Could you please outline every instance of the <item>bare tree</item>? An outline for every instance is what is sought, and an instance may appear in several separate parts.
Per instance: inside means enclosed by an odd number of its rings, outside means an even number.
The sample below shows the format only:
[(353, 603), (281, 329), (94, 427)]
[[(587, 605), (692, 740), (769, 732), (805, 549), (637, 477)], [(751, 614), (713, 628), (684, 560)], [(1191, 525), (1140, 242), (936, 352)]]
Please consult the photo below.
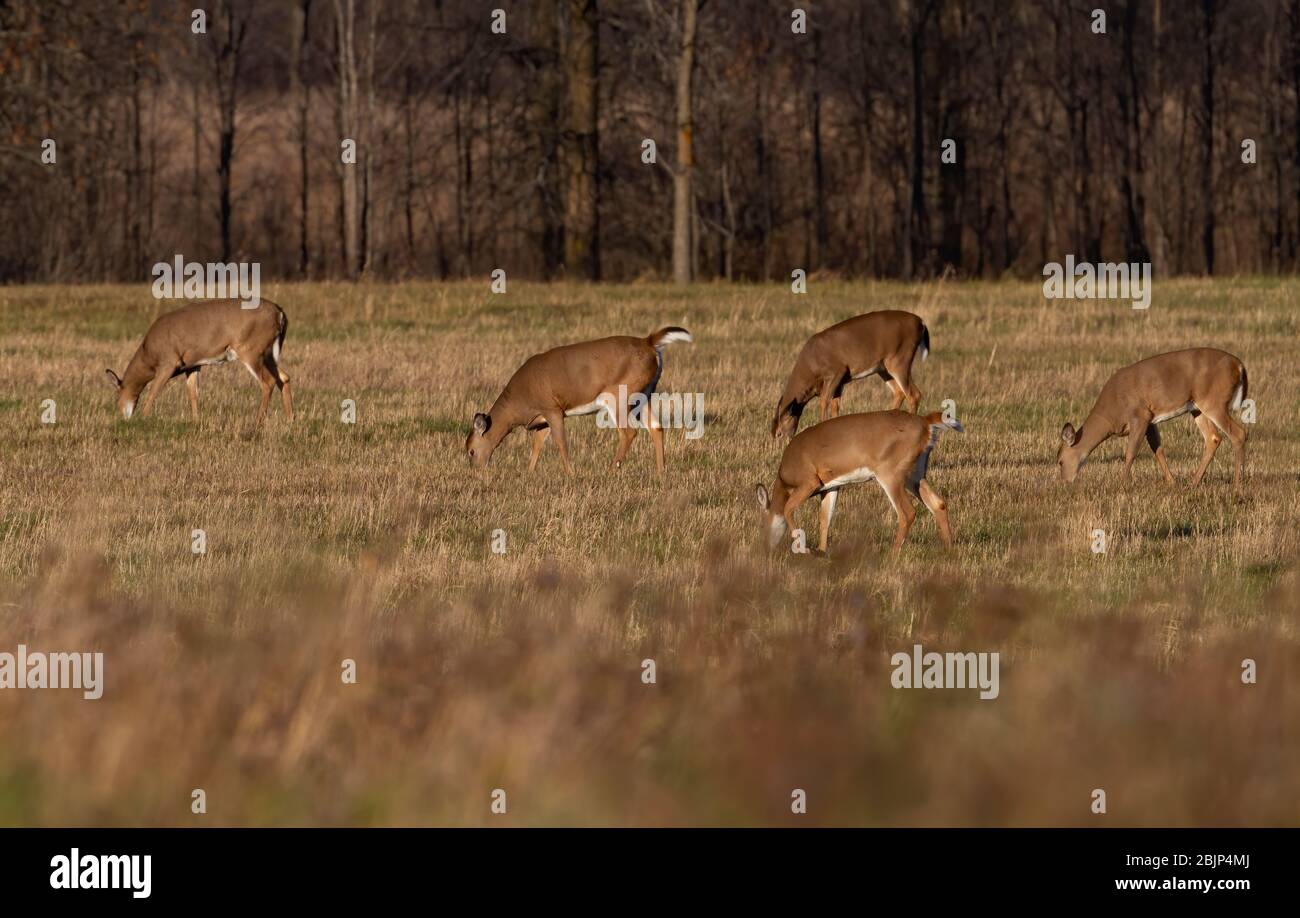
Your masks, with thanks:
[(699, 0), (680, 0), (677, 14), (678, 44), (675, 79), (676, 163), (673, 173), (673, 278), (676, 283), (689, 283), (694, 279), (693, 176), (695, 162), (694, 143), (694, 122), (692, 86), (695, 64), (695, 49)]
[(1215, 34), (1217, 10), (1217, 0), (1202, 0), (1202, 44), (1203, 58), (1200, 119), (1201, 125), (1201, 169), (1203, 186), (1202, 205), (1202, 241), (1206, 274), (1214, 275), (1215, 269), (1214, 140), (1215, 122)]
[(909, 173), (910, 205), (907, 210), (907, 240), (903, 276), (911, 278), (922, 272), (929, 255), (930, 231), (925, 195), (925, 164), (927, 151), (925, 145), (925, 67), (924, 52), (928, 27), (937, 7), (937, 0), (902, 0), (910, 58), (911, 112), (911, 152)]
[(1123, 123), (1121, 136), (1123, 169), (1120, 182), (1120, 193), (1124, 211), (1125, 260), (1135, 262), (1148, 262), (1150, 257), (1145, 237), (1145, 177), (1144, 140), (1141, 117), (1145, 106), (1145, 85), (1140, 73), (1135, 47), (1138, 24), (1138, 0), (1127, 0), (1123, 10), (1121, 41), (1123, 65), (1121, 78), (1117, 83), (1117, 97)]
[(541, 225), (540, 244), (543, 276), (554, 277), (564, 262), (564, 227), (560, 163), (560, 116), (562, 109), (562, 87), (559, 63), (560, 21), (564, 8), (557, 0), (542, 0), (532, 23), (532, 45), (528, 59), (529, 72), (534, 76), (529, 121), (536, 149), (537, 170), (532, 184), (537, 203), (537, 220)]
[(598, 19), (597, 0), (568, 0), (567, 43), (564, 56), (566, 67), (566, 95), (564, 141), (565, 176), (567, 184), (564, 233), (566, 273), (572, 278), (600, 279), (598, 145)]
[(242, 53), (249, 22), (249, 8), (236, 0), (218, 0), (214, 5), (215, 39), (211, 45), (213, 58), (213, 77), (218, 103), (218, 201), (222, 262), (231, 260), (233, 250), (231, 229), (232, 215), (231, 189)]
[[(340, 188), (339, 227), (343, 266), (346, 277), (355, 278), (360, 273), (359, 212), (359, 189), (355, 153), (363, 143), (358, 134), (358, 108), (359, 80), (355, 46), (356, 0), (334, 0), (335, 26), (336, 120), (339, 136), (338, 176)], [(343, 144), (352, 144), (350, 161), (342, 155)]]
[(300, 0), (294, 9), (293, 48), (291, 70), (291, 91), (297, 100), (297, 135), (299, 170), (299, 234), (298, 273), (305, 278), (309, 272), (309, 205), (310, 175), (309, 152), (311, 94), (307, 78), (311, 50), (310, 29), (310, 16), (313, 0)]

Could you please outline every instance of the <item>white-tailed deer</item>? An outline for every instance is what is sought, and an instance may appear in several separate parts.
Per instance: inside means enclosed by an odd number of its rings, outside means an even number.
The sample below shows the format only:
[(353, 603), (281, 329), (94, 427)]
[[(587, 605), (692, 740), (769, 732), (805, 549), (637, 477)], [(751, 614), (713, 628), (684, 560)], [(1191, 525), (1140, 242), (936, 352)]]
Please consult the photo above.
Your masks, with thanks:
[[(663, 371), (662, 348), (670, 343), (693, 340), (687, 329), (669, 326), (646, 337), (616, 336), (554, 348), (529, 358), (513, 375), (488, 412), (475, 414), (466, 446), (470, 459), (479, 467), (486, 467), (495, 448), (514, 429), (523, 425), (533, 434), (528, 470), (533, 471), (548, 435), (553, 434), (567, 473), (574, 474), (564, 433), (564, 418), (608, 411), (617, 418), (620, 385), (626, 394), (643, 393), (647, 405)], [(619, 443), (613, 465), (619, 467), (637, 433), (633, 422), (647, 426), (655, 450), (657, 471), (664, 472), (663, 433), (654, 414), (641, 405), (631, 412), (628, 424), (619, 426)]]
[(1089, 454), (1111, 436), (1127, 436), (1124, 475), (1131, 480), (1131, 468), (1144, 437), (1167, 483), (1173, 483), (1156, 425), (1190, 412), (1206, 445), (1202, 460), (1192, 479), (1191, 486), (1199, 484), (1224, 435), (1232, 442), (1236, 460), (1234, 487), (1240, 490), (1245, 461), (1246, 428), (1230, 416), (1248, 395), (1248, 375), (1241, 359), (1218, 349), (1194, 348), (1154, 356), (1116, 371), (1104, 385), (1090, 414), (1077, 430), (1068, 422), (1062, 428), (1057, 460), (1064, 481), (1072, 482)]
[(946, 503), (926, 482), (929, 457), (942, 431), (964, 429), (957, 420), (945, 421), (940, 412), (922, 416), (893, 409), (887, 411), (845, 415), (827, 420), (796, 435), (786, 447), (771, 492), (760, 483), (756, 489), (770, 546), (775, 548), (787, 530), (794, 531), (794, 512), (813, 495), (820, 498), (820, 551), (827, 551), (829, 530), (839, 490), (847, 485), (875, 480), (888, 497), (899, 521), (892, 551), (899, 551), (917, 514), (906, 495), (916, 496), (935, 517), (944, 547), (951, 548), (952, 538)]
[(911, 381), (911, 366), (917, 351), (926, 360), (930, 349), (929, 332), (920, 317), (906, 311), (889, 310), (872, 312), (845, 320), (812, 336), (801, 349), (777, 406), (771, 429), (774, 438), (794, 436), (805, 406), (815, 396), (820, 395), (819, 421), (838, 416), (843, 388), (849, 381), (877, 375), (890, 387), (893, 397), (891, 409), (898, 409), (905, 399), (913, 413), (918, 411), (921, 392)]
[(243, 309), (239, 300), (204, 301), (191, 304), (159, 317), (153, 322), (120, 378), (111, 368), (105, 372), (117, 392), (117, 409), (126, 420), (132, 418), (140, 393), (152, 382), (141, 413), (148, 414), (161, 391), (173, 377), (184, 374), (193, 418), (198, 419), (198, 372), (202, 367), (239, 360), (264, 390), (256, 418), (260, 425), (265, 415), (273, 388), (280, 387), (285, 414), (292, 420), (292, 403), (288, 376), (278, 366), (288, 321), (281, 307), (263, 298), (258, 308)]

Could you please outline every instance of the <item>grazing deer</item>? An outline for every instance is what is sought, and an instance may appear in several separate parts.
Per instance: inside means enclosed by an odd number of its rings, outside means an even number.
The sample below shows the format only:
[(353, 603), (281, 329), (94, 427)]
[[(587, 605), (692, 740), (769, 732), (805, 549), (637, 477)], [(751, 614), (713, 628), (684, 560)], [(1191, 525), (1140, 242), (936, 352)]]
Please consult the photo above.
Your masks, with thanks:
[(287, 327), (287, 316), (279, 306), (263, 298), (257, 308), (244, 309), (238, 299), (196, 302), (161, 316), (152, 323), (121, 378), (111, 368), (106, 373), (117, 392), (117, 409), (127, 421), (132, 417), (141, 392), (152, 382), (141, 413), (148, 414), (161, 391), (173, 377), (185, 374), (193, 420), (198, 420), (198, 372), (202, 367), (239, 360), (262, 387), (263, 395), (256, 417), (258, 425), (263, 421), (273, 387), (280, 387), (286, 416), (292, 421), (292, 403), (288, 375), (280, 369), (279, 362)]
[(1077, 431), (1069, 422), (1063, 426), (1057, 460), (1064, 481), (1072, 482), (1089, 454), (1111, 436), (1127, 436), (1124, 470), (1126, 478), (1132, 479), (1131, 467), (1144, 437), (1167, 483), (1173, 483), (1156, 425), (1190, 412), (1206, 444), (1202, 461), (1191, 481), (1192, 488), (1200, 482), (1224, 435), (1232, 442), (1236, 459), (1234, 487), (1240, 490), (1245, 461), (1246, 428), (1230, 416), (1248, 395), (1247, 371), (1241, 359), (1218, 349), (1194, 348), (1153, 356), (1116, 371), (1103, 387), (1092, 410)]
[[(564, 432), (564, 418), (606, 412), (617, 417), (616, 392), (642, 393), (647, 401), (630, 412), (629, 421), (646, 424), (655, 450), (657, 471), (664, 472), (663, 431), (647, 407), (663, 369), (662, 349), (670, 343), (693, 340), (687, 329), (669, 326), (644, 337), (617, 336), (563, 346), (530, 357), (513, 375), (487, 413), (476, 413), (465, 445), (470, 458), (478, 467), (485, 467), (498, 444), (515, 428), (523, 426), (533, 434), (528, 471), (534, 470), (547, 436), (552, 434), (567, 472), (574, 475)], [(619, 443), (613, 465), (619, 467), (636, 435), (636, 426), (630, 423), (619, 427)]]
[(904, 311), (889, 310), (872, 312), (845, 320), (812, 336), (801, 350), (777, 406), (771, 430), (774, 439), (795, 435), (805, 405), (820, 393), (820, 420), (838, 416), (843, 388), (849, 381), (877, 375), (890, 387), (893, 395), (891, 409), (898, 409), (905, 399), (913, 413), (918, 412), (921, 392), (911, 381), (911, 366), (917, 351), (926, 360), (930, 347), (928, 329), (917, 315)]
[(951, 548), (952, 538), (946, 503), (925, 481), (930, 454), (943, 430), (965, 431), (957, 420), (945, 420), (940, 412), (922, 416), (894, 409), (886, 411), (846, 415), (827, 420), (796, 435), (786, 447), (771, 492), (760, 483), (756, 489), (771, 547), (775, 548), (787, 530), (793, 530), (794, 512), (812, 495), (820, 498), (820, 552), (827, 551), (829, 530), (839, 490), (846, 485), (876, 480), (890, 501), (899, 521), (892, 552), (898, 553), (917, 514), (906, 495), (918, 497), (935, 517), (944, 547)]

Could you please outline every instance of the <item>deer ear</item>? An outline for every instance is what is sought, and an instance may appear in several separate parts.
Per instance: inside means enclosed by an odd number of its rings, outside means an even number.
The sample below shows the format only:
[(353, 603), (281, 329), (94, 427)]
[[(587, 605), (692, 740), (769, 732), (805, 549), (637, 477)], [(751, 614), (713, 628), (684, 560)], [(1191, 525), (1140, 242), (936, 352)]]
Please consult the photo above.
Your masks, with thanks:
[(117, 389), (121, 389), (122, 382), (119, 376), (111, 368), (106, 370), (106, 375), (110, 383)]
[(473, 427), (475, 432), (481, 436), (486, 433), (490, 426), (490, 417), (482, 413), (476, 413), (473, 419)]
[(1062, 441), (1068, 446), (1073, 446), (1077, 441), (1079, 434), (1070, 423), (1066, 423), (1063, 427), (1060, 434)]
[(769, 509), (770, 504), (768, 492), (765, 486), (761, 483), (756, 486), (756, 493), (760, 509), (765, 510)]

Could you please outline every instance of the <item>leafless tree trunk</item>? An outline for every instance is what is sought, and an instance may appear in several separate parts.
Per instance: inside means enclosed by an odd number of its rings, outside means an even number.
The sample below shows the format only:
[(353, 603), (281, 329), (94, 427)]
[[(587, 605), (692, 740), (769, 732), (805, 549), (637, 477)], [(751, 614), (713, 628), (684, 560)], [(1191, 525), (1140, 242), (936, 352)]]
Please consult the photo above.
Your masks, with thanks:
[(196, 73), (192, 81), (191, 94), (192, 136), (192, 154), (190, 183), (190, 242), (191, 252), (196, 255), (205, 250), (201, 242), (202, 185), (201, 164), (202, 130), (202, 108), (200, 90), (201, 83)]
[(373, 201), (375, 142), (374, 120), (376, 93), (375, 84), (378, 2), (372, 0), (368, 7), (366, 43), (364, 104), (359, 121), (358, 142), (363, 160), (363, 184), (361, 192), (360, 225), (360, 238), (358, 256), (358, 273), (365, 276), (371, 267), (376, 230)]
[(1137, 0), (1130, 0), (1125, 4), (1121, 44), (1124, 72), (1119, 84), (1118, 99), (1122, 116), (1123, 168), (1120, 191), (1124, 209), (1124, 236), (1127, 261), (1144, 263), (1150, 260), (1144, 232), (1146, 202), (1143, 188), (1145, 184), (1141, 115), (1145, 101), (1144, 89), (1139, 76), (1134, 44), (1137, 27)]
[[(349, 140), (355, 143), (359, 151), (361, 139), (358, 135), (358, 72), (354, 45), (355, 23), (355, 0), (334, 0), (335, 23), (337, 96), (336, 113), (340, 142)], [(340, 240), (345, 275), (350, 279), (356, 279), (360, 269), (359, 257), (358, 216), (359, 205), (357, 163), (343, 162), (340, 156), (339, 165), (340, 197)], [(341, 155), (341, 148), (334, 155)]]
[(821, 27), (815, 20), (812, 26), (811, 42), (806, 42), (811, 52), (810, 68), (811, 74), (811, 128), (813, 152), (813, 182), (815, 237), (816, 241), (815, 256), (808, 259), (808, 269), (812, 270), (820, 266), (826, 258), (829, 248), (829, 228), (825, 195), (825, 170), (822, 124), (822, 97), (820, 68), (821, 50)]
[(1300, 0), (1292, 0), (1288, 13), (1290, 32), (1289, 50), (1291, 57), (1291, 79), (1294, 101), (1294, 121), (1295, 141), (1293, 167), (1294, 173), (1297, 222), (1292, 251), (1293, 259), (1300, 253)]
[[(1282, 101), (1284, 96), (1286, 80), (1281, 59), (1281, 22), (1275, 19), (1268, 34), (1270, 85), (1271, 91), (1266, 94), (1267, 119), (1269, 124), (1270, 144), (1269, 158), (1272, 174), (1272, 215), (1271, 224), (1266, 231), (1268, 254), (1267, 264), (1270, 271), (1276, 273), (1281, 270), (1285, 235), (1284, 211), (1286, 202), (1283, 178), (1283, 128)], [(1274, 13), (1280, 18), (1280, 9)]]
[(219, 122), (218, 145), (219, 213), (221, 244), (221, 261), (230, 262), (233, 250), (231, 229), (232, 215), (231, 187), (242, 48), (248, 25), (248, 11), (235, 0), (217, 0), (214, 10), (217, 36), (213, 43), (214, 67), (213, 72), (218, 101), (218, 118)]
[(561, 83), (558, 62), (560, 7), (556, 0), (541, 0), (533, 25), (534, 63), (530, 118), (532, 132), (537, 148), (537, 168), (534, 186), (538, 215), (541, 225), (540, 247), (543, 275), (548, 278), (555, 276), (564, 261), (564, 226), (562, 216), (559, 158), (560, 152)]
[(598, 280), (600, 276), (597, 107), (598, 17), (597, 0), (568, 0), (568, 43), (565, 54), (567, 98), (564, 141), (565, 173), (567, 180), (564, 236), (566, 273), (571, 277)]
[(294, 33), (291, 78), (291, 92), (297, 101), (297, 133), (299, 168), (299, 235), (298, 274), (303, 277), (309, 276), (309, 193), (310, 185), (309, 162), (310, 93), (306, 80), (310, 57), (310, 14), (313, 0), (300, 0), (294, 11)]
[(777, 178), (772, 168), (770, 146), (768, 90), (766, 76), (760, 72), (755, 79), (754, 98), (758, 121), (755, 144), (758, 173), (761, 191), (761, 210), (760, 233), (762, 270), (761, 277), (764, 282), (770, 280), (772, 272), (773, 252), (774, 214)]
[(415, 72), (413, 64), (408, 63), (404, 77), (405, 93), (402, 103), (405, 147), (403, 187), (404, 191), (403, 207), (406, 245), (406, 261), (408, 271), (414, 266), (416, 248), (414, 222), (415, 172)]
[(1206, 274), (1214, 275), (1215, 269), (1214, 135), (1215, 52), (1214, 47), (1217, 7), (1217, 0), (1202, 0), (1202, 23), (1203, 57), (1201, 109), (1202, 149), (1201, 164), (1204, 193), (1203, 202), (1202, 242)]
[(1152, 169), (1147, 170), (1146, 181), (1154, 190), (1154, 194), (1148, 194), (1148, 199), (1154, 202), (1154, 206), (1147, 209), (1148, 231), (1153, 267), (1157, 273), (1163, 275), (1168, 269), (1168, 206), (1160, 187), (1165, 170), (1163, 115), (1165, 103), (1162, 60), (1164, 33), (1162, 0), (1154, 0), (1152, 15), (1152, 96), (1155, 102), (1150, 105), (1149, 126), (1149, 145), (1152, 152)]
[(908, 36), (911, 78), (911, 128), (912, 142), (909, 175), (910, 205), (907, 211), (907, 228), (908, 234), (904, 277), (914, 277), (924, 271), (929, 252), (930, 230), (924, 190), (926, 149), (924, 127), (925, 113), (924, 50), (927, 26), (936, 6), (934, 0), (916, 0), (915, 6), (912, 2), (905, 3), (905, 11), (908, 18)]
[(673, 173), (674, 207), (672, 260), (674, 281), (680, 284), (690, 283), (694, 279), (693, 264), (694, 241), (692, 219), (693, 207), (694, 133), (692, 82), (695, 63), (695, 48), (699, 0), (680, 0), (678, 20), (679, 42), (676, 64), (676, 84), (675, 97), (677, 138), (676, 163)]
[(142, 213), (143, 209), (143, 157), (142, 91), (144, 63), (141, 59), (140, 44), (129, 8), (125, 8), (125, 33), (130, 43), (129, 62), (130, 89), (127, 115), (130, 133), (130, 158), (126, 173), (126, 205), (124, 211), (126, 226), (125, 240), (127, 248), (125, 274), (128, 278), (135, 279), (145, 276), (142, 263), (143, 241)]
[(454, 91), (453, 115), (454, 113), (457, 179), (456, 184), (456, 209), (459, 273), (466, 277), (473, 268), (476, 244), (474, 229), (475, 204), (473, 182), (474, 175), (473, 166), (472, 118), (464, 115), (461, 88), (458, 84)]

